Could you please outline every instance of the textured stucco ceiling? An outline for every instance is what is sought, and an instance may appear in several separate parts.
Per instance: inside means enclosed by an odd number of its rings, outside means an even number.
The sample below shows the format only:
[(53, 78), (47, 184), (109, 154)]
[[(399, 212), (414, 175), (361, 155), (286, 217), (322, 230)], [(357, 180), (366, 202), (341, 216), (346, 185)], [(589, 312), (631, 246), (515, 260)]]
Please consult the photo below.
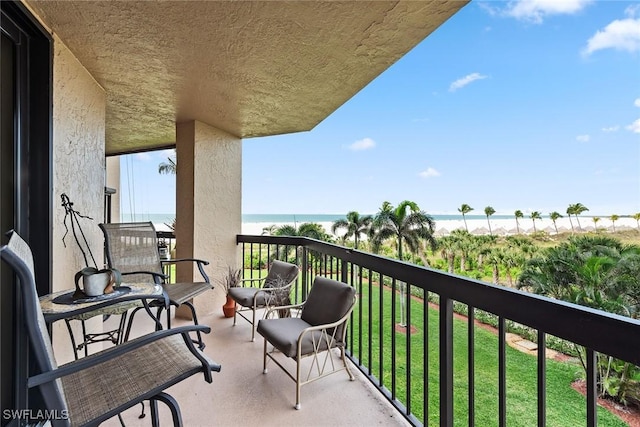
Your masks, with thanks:
[(258, 1), (253, 2), (183, 1), (29, 1), (28, 4), (63, 41), (107, 92), (106, 150), (108, 154), (157, 148), (175, 143), (175, 121), (199, 120), (242, 138), (288, 133), (311, 129), (391, 65), (467, 3), (459, 0), (344, 2), (298, 1), (288, 2)]

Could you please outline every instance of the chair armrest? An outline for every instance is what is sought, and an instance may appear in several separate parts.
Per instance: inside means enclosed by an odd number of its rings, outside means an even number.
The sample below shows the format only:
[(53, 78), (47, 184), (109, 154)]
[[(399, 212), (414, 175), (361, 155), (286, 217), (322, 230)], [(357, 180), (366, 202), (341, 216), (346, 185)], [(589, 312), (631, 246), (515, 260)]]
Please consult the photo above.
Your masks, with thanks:
[(254, 297), (254, 300), (257, 300), (257, 296), (262, 293), (265, 294), (265, 300), (268, 307), (270, 304), (269, 298), (271, 298), (275, 295), (278, 295), (278, 293), (282, 293), (282, 296), (289, 296), (291, 287), (292, 287), (294, 282), (292, 282), (284, 286), (279, 287), (275, 287), (261, 288), (257, 291)]
[(210, 365), (206, 359), (194, 346), (188, 332), (196, 331), (200, 331), (204, 333), (209, 333), (211, 329), (205, 325), (190, 325), (166, 330), (156, 331), (95, 354), (63, 365), (54, 370), (33, 376), (28, 379), (27, 384), (29, 388), (37, 386), (83, 370), (107, 361), (115, 357), (120, 356), (143, 346), (173, 335), (181, 334), (187, 347), (195, 357), (201, 361), (208, 381), (210, 382), (210, 374), (211, 370), (219, 372), (221, 368), (218, 364)]
[(165, 280), (169, 278), (169, 275), (167, 275), (159, 273), (147, 271), (135, 271), (131, 272), (121, 273), (122, 276), (128, 275), (139, 274), (147, 274), (152, 276), (155, 284), (163, 284)]
[[(298, 354), (302, 354), (302, 344), (304, 336), (315, 331), (320, 331), (322, 335), (321, 340), (325, 340), (328, 347), (332, 347), (336, 341), (343, 342), (347, 332), (347, 328), (342, 328), (342, 336), (336, 338), (336, 333), (338, 330), (338, 326), (346, 323), (349, 319), (355, 303), (347, 312), (347, 313), (338, 320), (332, 323), (326, 323), (322, 325), (311, 326), (303, 330), (298, 337)], [(326, 330), (332, 328), (334, 333), (330, 334)]]
[(161, 260), (161, 266), (164, 266), (166, 264), (175, 264), (179, 262), (195, 262), (200, 273), (206, 283), (210, 283), (210, 280), (204, 269), (204, 265), (209, 265), (209, 261), (199, 259), (191, 258), (184, 258), (180, 259)]
[(304, 302), (302, 303), (290, 305), (268, 307), (266, 312), (265, 313), (264, 318), (268, 318), (269, 314), (272, 312), (280, 310), (285, 310), (298, 309), (303, 307), (304, 306)]
[(162, 265), (163, 264), (169, 264), (181, 262), (185, 262), (185, 261), (201, 263), (204, 265), (209, 265), (209, 261), (199, 259), (191, 258), (180, 258), (182, 259), (177, 259), (161, 260)]

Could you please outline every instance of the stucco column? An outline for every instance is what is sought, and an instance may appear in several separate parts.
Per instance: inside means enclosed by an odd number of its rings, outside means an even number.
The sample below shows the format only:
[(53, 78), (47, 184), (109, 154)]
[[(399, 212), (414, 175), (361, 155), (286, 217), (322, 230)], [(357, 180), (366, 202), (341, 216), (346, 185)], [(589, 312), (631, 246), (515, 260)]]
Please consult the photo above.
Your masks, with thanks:
[[(242, 152), (241, 139), (201, 122), (190, 121), (176, 124), (177, 177), (176, 182), (176, 220), (177, 258), (197, 258), (209, 261), (206, 271), (216, 289), (205, 293), (195, 298), (194, 303), (199, 316), (221, 310), (223, 295), (219, 282), (227, 270), (227, 266), (238, 266), (238, 252), (235, 240), (241, 229), (241, 156)], [(179, 263), (177, 271), (177, 281), (202, 281), (201, 277), (196, 267), (190, 263)], [(190, 317), (190, 310), (179, 309), (176, 316), (186, 318)]]

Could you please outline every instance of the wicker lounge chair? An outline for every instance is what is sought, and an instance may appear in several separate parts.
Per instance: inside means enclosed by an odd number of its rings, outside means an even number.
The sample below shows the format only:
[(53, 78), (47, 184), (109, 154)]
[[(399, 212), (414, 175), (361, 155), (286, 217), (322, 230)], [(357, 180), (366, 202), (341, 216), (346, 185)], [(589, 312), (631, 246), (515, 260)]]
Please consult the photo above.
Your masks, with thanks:
[[(161, 260), (158, 250), (156, 230), (151, 222), (139, 222), (135, 223), (112, 223), (99, 225), (105, 235), (105, 249), (109, 267), (118, 269), (122, 274), (124, 282), (154, 282), (163, 285), (172, 306), (186, 305), (191, 311), (194, 323), (198, 324), (195, 308), (191, 302), (193, 298), (213, 288), (207, 275), (204, 270), (204, 265), (208, 265), (207, 261), (196, 259), (185, 259)], [(204, 282), (186, 283), (169, 283), (169, 277), (163, 273), (163, 266), (181, 262), (195, 262)], [(204, 349), (204, 344), (198, 331), (196, 341), (200, 349)], [(171, 328), (170, 310), (167, 310), (167, 328)], [(158, 319), (164, 306), (158, 304)], [(130, 322), (134, 315), (135, 311), (131, 316)]]
[[(234, 324), (235, 326), (238, 314), (252, 325), (252, 332), (251, 341), (255, 340), (256, 314), (256, 310), (279, 305), (286, 305), (290, 304), (289, 297), (290, 290), (298, 275), (299, 270), (296, 265), (281, 261), (274, 260), (271, 265), (267, 276), (262, 278), (251, 278), (241, 280), (242, 286), (229, 288), (228, 294), (236, 303), (236, 310), (234, 314)], [(251, 311), (252, 315), (251, 319), (242, 314), (244, 311)], [(256, 286), (245, 286), (246, 283), (251, 284), (256, 283)]]
[(212, 371), (219, 371), (220, 367), (195, 348), (188, 333), (195, 330), (208, 333), (209, 327), (196, 325), (168, 330), (156, 331), (123, 344), (61, 366), (57, 366), (36, 291), (32, 254), (30, 248), (16, 232), (10, 234), (9, 243), (0, 248), (0, 258), (8, 263), (15, 271), (18, 277), (17, 290), (21, 295), (23, 317), (30, 341), (30, 353), (33, 357), (33, 374), (26, 381), (28, 388), (39, 388), (49, 420), (52, 426), (75, 426), (96, 425), (145, 400), (150, 400), (153, 425), (158, 425), (158, 401), (164, 402), (171, 410), (174, 425), (182, 425), (178, 403), (163, 390), (197, 373), (203, 373), (206, 381), (212, 382)]
[[(263, 319), (258, 322), (257, 332), (264, 337), (263, 373), (267, 373), (267, 361), (271, 358), (296, 384), (296, 409), (300, 409), (300, 392), (301, 386), (341, 370), (346, 370), (350, 380), (355, 380), (345, 360), (345, 340), (348, 321), (357, 299), (355, 289), (344, 283), (322, 277), (316, 277), (306, 301), (302, 304), (289, 306), (295, 312), (299, 313), (299, 317)], [(284, 362), (277, 352), (296, 361), (296, 371), (294, 376), (283, 364)], [(312, 357), (307, 373), (303, 377), (301, 362), (304, 357)], [(340, 362), (334, 361), (333, 349), (340, 349)], [(274, 347), (268, 352), (268, 343)]]

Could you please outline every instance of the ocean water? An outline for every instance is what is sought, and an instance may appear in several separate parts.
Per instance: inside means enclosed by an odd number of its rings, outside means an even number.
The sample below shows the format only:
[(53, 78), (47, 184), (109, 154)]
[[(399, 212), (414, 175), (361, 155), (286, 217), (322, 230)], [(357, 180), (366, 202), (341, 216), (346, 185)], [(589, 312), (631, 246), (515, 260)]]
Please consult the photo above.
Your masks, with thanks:
[[(337, 220), (346, 218), (345, 214), (242, 214), (242, 223), (292, 223), (299, 224), (311, 222), (322, 223), (333, 222)], [(120, 219), (121, 222), (127, 222), (150, 221), (156, 224), (171, 224), (175, 217), (175, 214), (160, 214), (156, 213), (150, 214), (137, 214), (135, 215), (123, 213)], [(458, 221), (463, 219), (462, 215), (454, 215), (432, 215), (435, 221)], [(509, 219), (514, 219), (514, 215), (492, 215), (490, 220)], [(466, 215), (467, 220), (486, 220), (486, 215)]]

